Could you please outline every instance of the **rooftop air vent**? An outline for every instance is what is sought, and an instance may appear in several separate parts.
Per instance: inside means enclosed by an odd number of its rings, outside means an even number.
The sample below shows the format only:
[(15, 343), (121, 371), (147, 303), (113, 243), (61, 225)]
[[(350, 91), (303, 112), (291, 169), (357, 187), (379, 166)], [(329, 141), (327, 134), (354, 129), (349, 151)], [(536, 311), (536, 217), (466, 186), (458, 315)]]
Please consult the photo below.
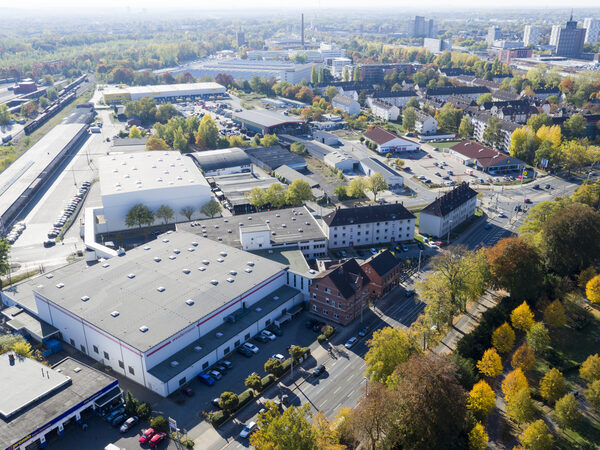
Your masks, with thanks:
[(304, 223), (308, 226), (310, 225), (310, 222), (309, 223), (308, 221)]
[(128, 273), (128, 278), (131, 279), (135, 278), (135, 274), (134, 273), (130, 273), (129, 275)]
[(223, 333), (219, 332), (217, 332), (216, 335), (217, 338), (221, 338), (223, 335)]
[(161, 286), (160, 285), (157, 289), (158, 292), (163, 292), (165, 291), (165, 287)]
[(300, 232), (303, 232), (303, 229), (302, 228), (298, 228), (299, 233)]
[(177, 367), (179, 364), (179, 362), (174, 360), (175, 361), (171, 361), (170, 364), (171, 367)]
[(81, 369), (80, 367), (76, 367), (72, 370), (76, 373), (78, 373), (82, 370)]
[(292, 221), (296, 221), (296, 218), (294, 217), (292, 217)]
[(220, 255), (223, 257), (226, 257), (227, 255), (227, 253), (223, 251), (221, 253), (220, 251)]
[(168, 230), (166, 234), (169, 234), (167, 235), (172, 234), (172, 230), (169, 230), (169, 232)]
[(118, 311), (114, 311), (109, 314), (113, 317), (118, 317), (120, 313)]
[(224, 223), (228, 223), (228, 219), (224, 219)]
[(209, 265), (210, 262), (206, 259), (201, 262), (205, 265)]
[(215, 228), (218, 229), (219, 229), (219, 225), (215, 225)]
[(285, 228), (288, 226), (285, 224), (280, 225), (283, 227), (281, 228)]
[(235, 270), (231, 270), (229, 273), (232, 275), (235, 275), (233, 276), (237, 275), (237, 272)]
[(190, 247), (189, 246), (188, 251), (191, 252), (195, 251), (195, 248), (194, 247)]
[(189, 306), (190, 306), (194, 305), (194, 300), (190, 299), (186, 300), (185, 303)]
[(202, 347), (200, 346), (195, 346), (194, 349), (196, 351), (201, 351), (202, 349)]
[(227, 281), (231, 283), (235, 282), (234, 281), (234, 279), (230, 277), (226, 279), (228, 280)]
[(248, 261), (247, 264), (248, 266), (252, 267), (256, 264), (252, 261)]
[(169, 241), (169, 239), (165, 238), (161, 241), (164, 243), (168, 243)]
[(279, 300), (279, 296), (274, 296), (273, 299), (275, 300)]
[(218, 241), (222, 241), (222, 237), (219, 236), (218, 239)]
[(206, 269), (205, 267), (199, 267), (198, 270), (203, 271), (207, 270)]
[(111, 265), (108, 263), (103, 263), (102, 266), (103, 268), (107, 268)]
[(218, 283), (218, 281), (216, 280), (211, 280), (211, 284), (215, 285), (215, 287)]
[(56, 284), (56, 287), (59, 288), (59, 289), (64, 287), (64, 283), (61, 282), (61, 283)]
[(231, 231), (233, 230), (229, 229), (228, 228), (227, 233), (231, 234), (233, 232)]
[(170, 255), (169, 258), (171, 260), (175, 260), (176, 258), (176, 256), (174, 255)]
[(161, 260), (161, 258), (156, 256), (155, 258), (154, 256), (153, 260), (156, 262), (160, 262)]
[(248, 273), (251, 273), (252, 271), (252, 269), (251, 268), (247, 268), (244, 270)]
[(309, 272), (310, 274), (314, 274), (317, 272), (313, 269), (310, 269)]
[(224, 262), (224, 259), (222, 258), (218, 258), (217, 261), (220, 262)]
[(180, 254), (180, 250), (179, 249), (175, 249), (172, 251), (176, 254)]
[(262, 308), (258, 307), (254, 310), (257, 312), (261, 312), (262, 310)]
[(184, 269), (181, 271), (185, 274), (189, 274), (191, 272), (190, 269), (186, 269), (188, 268)]
[(86, 302), (91, 298), (88, 296), (82, 296), (81, 299), (82, 301)]
[(247, 217), (248, 220), (252, 220), (252, 217), (250, 216)]
[(148, 331), (148, 327), (146, 326), (142, 326), (140, 327), (139, 328), (140, 332), (144, 333)]
[(194, 242), (196, 241), (192, 242), (192, 244), (195, 248), (196, 247), (198, 246), (198, 242)]
[(276, 214), (276, 217), (280, 217), (280, 214)]
[(53, 274), (51, 273), (50, 273), (46, 275), (46, 278), (50, 279), (53, 278)]

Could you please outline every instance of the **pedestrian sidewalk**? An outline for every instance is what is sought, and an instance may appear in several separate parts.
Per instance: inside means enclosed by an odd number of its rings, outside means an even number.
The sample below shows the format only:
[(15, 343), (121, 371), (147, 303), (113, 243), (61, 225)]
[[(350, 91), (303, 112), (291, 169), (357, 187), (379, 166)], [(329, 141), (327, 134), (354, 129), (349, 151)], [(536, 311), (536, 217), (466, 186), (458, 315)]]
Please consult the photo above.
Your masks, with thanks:
[(496, 292), (485, 291), (487, 292), (464, 314), (447, 334), (433, 351), (435, 353), (439, 355), (445, 355), (451, 353), (455, 349), (458, 342), (462, 337), (472, 331), (479, 323), (480, 316), (487, 310), (495, 306), (501, 298)]

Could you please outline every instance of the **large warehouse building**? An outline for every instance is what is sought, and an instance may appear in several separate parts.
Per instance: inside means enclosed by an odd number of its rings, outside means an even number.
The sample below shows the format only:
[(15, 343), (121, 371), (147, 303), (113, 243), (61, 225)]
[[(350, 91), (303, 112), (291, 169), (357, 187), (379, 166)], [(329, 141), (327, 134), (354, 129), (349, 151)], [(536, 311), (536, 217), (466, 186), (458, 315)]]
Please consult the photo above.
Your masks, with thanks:
[(277, 112), (265, 110), (245, 110), (232, 115), (232, 119), (235, 123), (239, 124), (243, 129), (252, 131), (256, 133), (269, 134), (276, 133), (289, 134), (293, 135), (308, 132), (308, 127), (305, 121), (293, 118)]
[(104, 102), (107, 104), (115, 104), (138, 100), (144, 97), (149, 97), (153, 98), (158, 102), (174, 102), (178, 99), (187, 100), (201, 98), (201, 99), (226, 96), (226, 88), (218, 83), (210, 82), (204, 82), (202, 83), (176, 84), (160, 85), (134, 86), (128, 86), (122, 85), (105, 87), (103, 92)]
[(188, 155), (196, 164), (202, 172), (204, 176), (217, 176), (241, 173), (252, 172), (252, 162), (246, 153), (241, 149), (237, 147), (230, 148), (195, 152)]
[[(186, 232), (168, 232), (120, 257), (88, 267), (83, 260), (34, 278), (19, 286), (19, 293), (12, 298), (10, 292), (3, 292), (4, 303), (13, 304), (20, 298), (43, 320), (60, 330), (62, 339), (104, 365), (163, 396), (167, 396), (208, 367), (226, 356), (270, 324), (285, 317), (289, 311), (304, 300), (301, 292), (289, 286), (287, 266)], [(25, 294), (28, 289), (35, 302), (34, 306)]]
[(179, 211), (184, 207), (193, 207), (197, 209), (212, 199), (209, 185), (192, 160), (175, 151), (153, 152), (118, 154), (102, 157), (99, 162), (100, 184), (103, 208), (96, 211), (96, 216), (103, 216), (105, 221), (98, 220), (97, 232), (101, 233), (126, 229), (125, 219), (128, 212), (134, 205), (141, 203), (154, 211), (162, 205), (170, 206), (174, 212), (173, 220), (184, 220)]

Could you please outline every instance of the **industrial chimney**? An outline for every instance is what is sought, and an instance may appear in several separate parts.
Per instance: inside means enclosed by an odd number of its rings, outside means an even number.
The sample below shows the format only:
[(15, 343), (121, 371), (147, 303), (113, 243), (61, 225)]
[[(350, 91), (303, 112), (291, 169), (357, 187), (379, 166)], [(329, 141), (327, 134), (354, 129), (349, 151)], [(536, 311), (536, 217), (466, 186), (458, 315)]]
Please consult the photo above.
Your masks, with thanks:
[(305, 45), (304, 36), (304, 15), (302, 12), (301, 17), (301, 43), (303, 50)]

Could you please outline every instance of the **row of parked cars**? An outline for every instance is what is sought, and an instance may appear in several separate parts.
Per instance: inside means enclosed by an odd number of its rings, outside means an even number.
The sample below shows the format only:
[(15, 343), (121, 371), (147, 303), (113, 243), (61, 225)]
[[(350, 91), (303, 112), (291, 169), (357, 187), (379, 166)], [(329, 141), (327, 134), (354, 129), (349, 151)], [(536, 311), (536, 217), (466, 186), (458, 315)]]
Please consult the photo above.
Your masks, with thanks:
[[(106, 415), (105, 419), (114, 427), (119, 427), (121, 433), (124, 433), (130, 430), (139, 422), (139, 418), (136, 416), (130, 416), (126, 413), (124, 405), (121, 403), (116, 406)], [(157, 432), (152, 428), (148, 428), (142, 432), (142, 434), (139, 439), (139, 444), (146, 444), (151, 447), (155, 447), (167, 438), (167, 434), (163, 432)]]
[(76, 210), (79, 204), (83, 199), (89, 190), (91, 184), (89, 181), (85, 181), (74, 196), (61, 213), (61, 214), (53, 224), (53, 228), (47, 234), (48, 239), (44, 243), (44, 247), (52, 247), (55, 243), (55, 239), (60, 233), (62, 229), (71, 216)]
[(17, 223), (12, 227), (11, 231), (7, 234), (6, 239), (10, 242), (8, 243), (13, 244), (18, 238), (26, 228), (26, 225), (24, 221), (22, 221)]
[[(221, 360), (206, 371), (200, 372), (197, 376), (200, 381), (205, 384), (209, 386), (214, 385), (216, 381), (221, 379), (225, 373), (231, 369), (233, 365), (230, 361), (226, 360)], [(191, 388), (187, 388), (183, 392), (188, 396), (192, 396), (193, 392)]]
[[(276, 336), (281, 336), (283, 333), (280, 328), (275, 326), (272, 326), (262, 331), (253, 338), (257, 341), (264, 343), (272, 341), (276, 339)], [(259, 352), (259, 347), (249, 342), (246, 342), (237, 348), (236, 351), (244, 356), (248, 357), (248, 358)]]

